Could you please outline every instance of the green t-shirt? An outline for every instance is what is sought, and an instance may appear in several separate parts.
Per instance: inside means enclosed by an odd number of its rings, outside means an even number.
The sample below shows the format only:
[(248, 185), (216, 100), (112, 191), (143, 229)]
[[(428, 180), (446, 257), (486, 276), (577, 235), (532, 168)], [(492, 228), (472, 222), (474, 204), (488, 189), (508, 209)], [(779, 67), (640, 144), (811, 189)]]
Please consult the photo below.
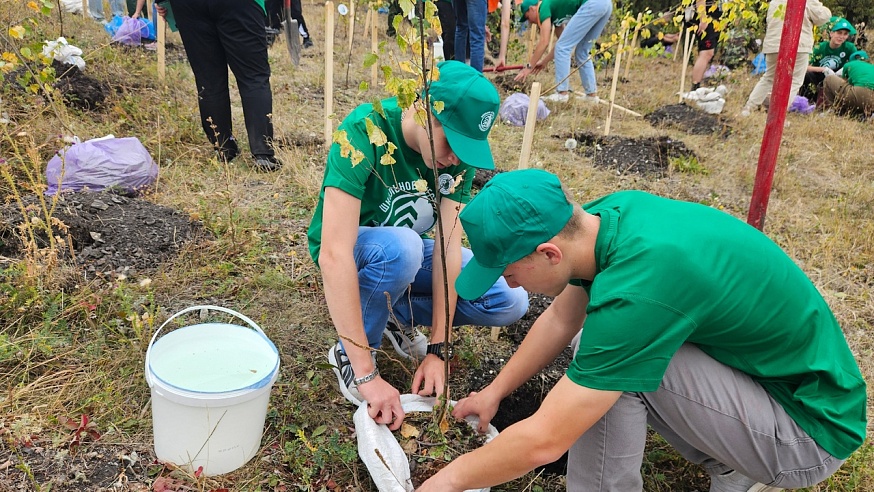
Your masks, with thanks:
[(815, 46), (810, 56), (809, 64), (812, 66), (823, 67), (827, 67), (835, 71), (839, 70), (849, 59), (850, 55), (858, 50), (852, 42), (845, 42), (837, 48), (832, 49), (828, 41), (824, 41)]
[(567, 23), (585, 2), (587, 0), (542, 0), (539, 9), (539, 15), (541, 23), (547, 19), (551, 19), (551, 24), (555, 27), (562, 26)]
[(845, 64), (843, 68), (843, 75), (847, 80), (850, 85), (855, 86), (863, 87), (874, 90), (874, 65), (864, 60), (854, 60)]
[[(310, 254), (317, 263), (321, 244), (323, 202), (325, 187), (335, 187), (361, 200), (359, 226), (390, 226), (409, 227), (423, 236), (436, 225), (435, 194), (436, 188), (446, 198), (462, 203), (469, 202), (475, 168), (463, 163), (438, 170), (437, 186), (434, 182), (433, 171), (427, 167), (421, 155), (408, 147), (404, 140), (401, 128), (402, 111), (395, 97), (381, 101), (383, 115), (374, 109), (373, 103), (360, 105), (345, 118), (337, 130), (346, 132), (349, 143), (364, 154), (364, 159), (354, 166), (349, 157), (343, 157), (339, 143), (333, 143), (329, 152), (320, 195), (308, 232)], [(397, 146), (392, 155), (396, 162), (390, 166), (380, 163), (389, 145), (378, 146), (369, 142), (366, 119), (385, 133), (387, 141)], [(417, 191), (416, 182), (422, 179), (427, 181), (427, 189), (423, 192)], [(457, 176), (463, 176), (461, 183), (451, 191)]]
[(566, 375), (577, 384), (599, 390), (643, 392), (656, 391), (671, 359), (682, 343), (691, 342), (715, 359), (752, 376), (821, 447), (843, 460), (862, 444), (866, 430), (866, 386), (833, 312), (803, 271), (769, 237), (733, 216), (707, 206), (671, 200), (636, 191), (617, 192), (583, 206), (590, 213), (600, 215), (601, 223), (595, 246), (597, 269), (593, 282), (571, 281), (587, 290), (590, 298), (578, 352)]

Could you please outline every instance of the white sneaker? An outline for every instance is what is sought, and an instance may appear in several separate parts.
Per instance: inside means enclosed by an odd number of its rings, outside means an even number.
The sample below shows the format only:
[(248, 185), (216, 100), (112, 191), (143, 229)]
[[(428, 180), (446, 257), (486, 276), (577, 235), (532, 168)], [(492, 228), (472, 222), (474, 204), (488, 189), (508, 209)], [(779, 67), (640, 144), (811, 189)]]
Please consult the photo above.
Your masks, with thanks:
[(361, 406), (363, 402), (363, 398), (354, 382), (355, 376), (350, 362), (339, 342), (330, 349), (327, 355), (329, 363), (333, 366), (332, 369), (337, 377), (340, 391), (347, 400), (357, 406)]
[(557, 92), (549, 95), (541, 97), (541, 101), (542, 100), (546, 102), (550, 102), (565, 103), (569, 101), (569, 93), (562, 94)]
[(596, 104), (600, 102), (600, 98), (597, 96), (591, 96), (587, 94), (583, 94), (581, 95), (577, 95), (576, 98), (584, 102)]
[(390, 341), (395, 351), (404, 358), (420, 361), (426, 357), (427, 353), (428, 338), (421, 333), (418, 329), (411, 327), (399, 327), (388, 321), (384, 334)]
[(740, 116), (745, 118), (750, 116), (752, 107), (751, 109), (749, 106), (744, 106), (740, 113)]

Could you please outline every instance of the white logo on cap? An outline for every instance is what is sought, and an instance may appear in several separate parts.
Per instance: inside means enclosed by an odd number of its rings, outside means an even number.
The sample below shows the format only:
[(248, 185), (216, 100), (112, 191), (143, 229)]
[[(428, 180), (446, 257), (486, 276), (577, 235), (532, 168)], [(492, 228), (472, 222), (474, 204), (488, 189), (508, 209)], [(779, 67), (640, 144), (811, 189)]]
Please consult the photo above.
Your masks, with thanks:
[(495, 114), (493, 111), (489, 111), (482, 114), (481, 119), (479, 126), (479, 129), (484, 132), (488, 131), (491, 126), (493, 119), (494, 121)]

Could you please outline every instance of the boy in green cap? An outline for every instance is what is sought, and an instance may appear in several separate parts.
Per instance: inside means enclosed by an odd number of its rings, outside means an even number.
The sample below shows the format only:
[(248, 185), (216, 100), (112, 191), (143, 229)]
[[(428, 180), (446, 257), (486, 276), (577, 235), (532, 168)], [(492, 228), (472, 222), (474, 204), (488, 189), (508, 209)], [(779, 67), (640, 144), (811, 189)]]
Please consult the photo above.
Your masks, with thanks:
[[(588, 102), (598, 102), (597, 89), (593, 63), (589, 56), (593, 43), (600, 35), (609, 20), (613, 10), (613, 0), (523, 0), (521, 7), (523, 17), (531, 23), (540, 25), (540, 36), (529, 61), (515, 78), (517, 81), (525, 79), (530, 73), (536, 73), (545, 68), (549, 62), (555, 59), (555, 78), (557, 85), (555, 93), (544, 97), (546, 101), (563, 103), (569, 101), (571, 58), (573, 52), (580, 72), (581, 83), (585, 92), (582, 99)], [(553, 28), (558, 38), (552, 51), (546, 54)]]
[(837, 18), (831, 26), (828, 34), (829, 40), (818, 43), (813, 49), (805, 77), (799, 93), (813, 103), (818, 103), (817, 99), (820, 94), (824, 80), (827, 76), (832, 75), (843, 67), (849, 60), (850, 55), (857, 51), (856, 46), (847, 39), (851, 36), (855, 36), (857, 32), (853, 25), (843, 18)]
[[(480, 72), (458, 61), (448, 61), (438, 64), (439, 78), (430, 83), (428, 99), (434, 111), (429, 126), (422, 116), (425, 108), (422, 98), (404, 111), (395, 98), (359, 106), (344, 119), (330, 148), (321, 191), (308, 234), (311, 256), (321, 269), (327, 306), (341, 341), (329, 350), (328, 357), (338, 378), (340, 392), (356, 406), (366, 401), (372, 418), (398, 429), (404, 418), (398, 391), (380, 377), (372, 350), (380, 347), (384, 332), (400, 355), (421, 361), (414, 376), (412, 392), (424, 395), (441, 394), (445, 383), (442, 358), (446, 324), (505, 325), (516, 321), (527, 311), (528, 299), (524, 289), (512, 289), (501, 279), (475, 300), (458, 300), (453, 281), (472, 254), (461, 246), (462, 230), (457, 220), (459, 212), (469, 200), (475, 168), (495, 168), (487, 138), (498, 112), (500, 101), (496, 88)], [(424, 237), (437, 226), (436, 206), (441, 212), (442, 230), (435, 230), (435, 240)], [(413, 327), (418, 325), (432, 326), (430, 341)], [(428, 130), (433, 131), (433, 155)], [(445, 277), (440, 258), (446, 261)]]
[(556, 176), (540, 169), (500, 173), (488, 183), (459, 216), (475, 256), (460, 274), (456, 285), (460, 298), (476, 297), (501, 275), (509, 284), (556, 297), (537, 320), (518, 349), (492, 383), (456, 404), (453, 416), (479, 415), (481, 429), (494, 417), (500, 401), (557, 356), (580, 333), (573, 362), (533, 416), (504, 429), (496, 440), (453, 461), (418, 490), (447, 492), (494, 486), (556, 459), (569, 449), (567, 491), (641, 491), (641, 466), (649, 425), (688, 460), (700, 464), (711, 475), (711, 492), (759, 492), (811, 486), (829, 477), (864, 442), (866, 430), (866, 385), (839, 325), (814, 285), (791, 259), (763, 233), (724, 212), (703, 205), (666, 199), (638, 191), (620, 191), (581, 206), (574, 204)]
[(861, 50), (851, 54), (849, 60), (837, 74), (825, 78), (823, 91), (826, 106), (834, 106), (839, 113), (848, 113), (868, 118), (874, 114), (874, 66), (870, 63), (868, 54)]

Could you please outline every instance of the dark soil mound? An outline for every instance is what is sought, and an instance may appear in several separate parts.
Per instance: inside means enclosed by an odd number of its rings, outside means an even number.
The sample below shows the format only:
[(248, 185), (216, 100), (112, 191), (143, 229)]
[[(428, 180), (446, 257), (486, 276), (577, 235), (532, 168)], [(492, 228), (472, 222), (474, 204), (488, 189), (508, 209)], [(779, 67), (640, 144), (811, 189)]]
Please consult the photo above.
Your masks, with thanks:
[[(84, 110), (96, 109), (103, 104), (110, 89), (108, 85), (86, 75), (76, 66), (54, 60), (51, 65), (57, 79), (52, 87), (59, 91), (67, 105)], [(17, 87), (23, 88), (33, 83), (32, 76), (26, 67), (21, 67), (7, 74), (4, 80)]]
[[(582, 151), (585, 156), (592, 158), (594, 166), (616, 170), (620, 174), (629, 174), (634, 173), (659, 176), (664, 175), (669, 166), (670, 158), (695, 156), (694, 152), (686, 147), (683, 142), (666, 137), (629, 138), (617, 136), (603, 136), (585, 132), (570, 135), (583, 147)], [(559, 138), (568, 138), (568, 136), (555, 136)]]
[(719, 118), (684, 104), (675, 104), (659, 108), (644, 117), (648, 121), (655, 127), (672, 127), (694, 135), (705, 135), (714, 134), (726, 137), (730, 134), (731, 128)]
[[(53, 216), (59, 222), (52, 225), (53, 235), (60, 236), (65, 243), (72, 244), (72, 253), (65, 248), (62, 252), (66, 258), (90, 272), (135, 274), (152, 271), (163, 261), (176, 254), (182, 245), (204, 233), (199, 223), (190, 221), (188, 215), (150, 202), (142, 198), (122, 196), (108, 192), (95, 193), (81, 192), (62, 195)], [(0, 255), (17, 258), (24, 257), (24, 247), (20, 239), (19, 228), (23, 221), (22, 213), (18, 205), (13, 203), (0, 206)], [(36, 195), (23, 196), (29, 222), (45, 219)], [(49, 243), (44, 231), (37, 239), (38, 247), (47, 247)]]
[(482, 189), (485, 184), (496, 175), (505, 171), (498, 169), (489, 170), (477, 168), (475, 176), (472, 185), (473, 189)]
[(519, 71), (509, 71), (507, 72), (498, 73), (490, 77), (492, 82), (501, 92), (509, 94), (519, 92), (530, 93), (531, 86), (533, 82), (533, 78), (530, 78), (526, 81), (515, 81), (514, 79), (518, 72)]

